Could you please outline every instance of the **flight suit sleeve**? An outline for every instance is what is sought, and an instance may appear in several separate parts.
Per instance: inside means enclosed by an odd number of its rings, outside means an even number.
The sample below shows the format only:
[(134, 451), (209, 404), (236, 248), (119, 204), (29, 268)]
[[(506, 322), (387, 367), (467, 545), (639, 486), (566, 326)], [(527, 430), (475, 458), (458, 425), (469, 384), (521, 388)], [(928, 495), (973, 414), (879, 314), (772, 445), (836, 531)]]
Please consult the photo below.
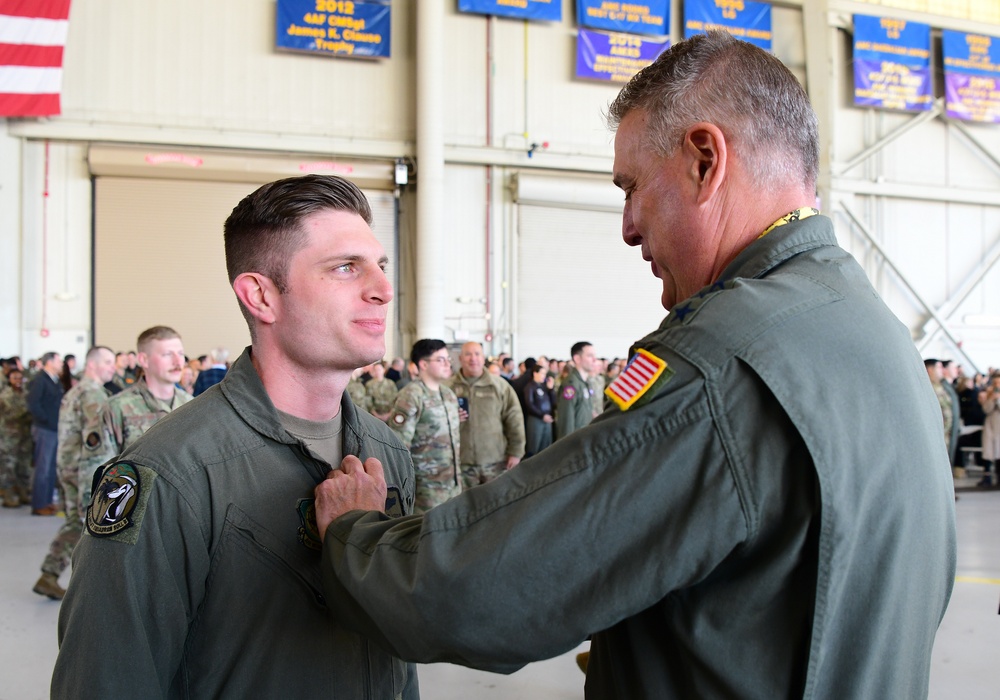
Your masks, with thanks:
[[(447, 662), (509, 674), (526, 663), (564, 653), (592, 635), (650, 607), (674, 591), (702, 580), (747, 539), (750, 526), (721, 435), (706, 404), (672, 408), (669, 417), (647, 409), (628, 416), (619, 412), (602, 415), (591, 430), (575, 432), (503, 477), (465, 492), (425, 514), (390, 520), (380, 513), (352, 511), (333, 522), (325, 535), (322, 568), (327, 600), (335, 617), (402, 659), (421, 663)], [(455, 616), (454, 610), (474, 611), (473, 615)]]
[(104, 508), (104, 522), (122, 523), (131, 518), (131, 524), (109, 536), (91, 535), (95, 518), (100, 516), (100, 506), (109, 504), (108, 494), (117, 495), (114, 470), (127, 462), (117, 462), (105, 472), (88, 515), (88, 531), (80, 541), (73, 559), (73, 579), (61, 607), (58, 625), (59, 652), (52, 677), (51, 698), (167, 697), (177, 695), (170, 689), (180, 665), (188, 630), (203, 597), (209, 569), (208, 536), (190, 503), (164, 479), (144, 467), (132, 465), (140, 482), (131, 512), (126, 505), (116, 511)]
[(507, 456), (521, 458), (525, 452), (525, 427), (523, 413), (515, 391), (507, 382), (503, 382), (502, 395), (503, 400), (501, 417), (503, 425), (503, 431), (506, 442), (505, 452)]

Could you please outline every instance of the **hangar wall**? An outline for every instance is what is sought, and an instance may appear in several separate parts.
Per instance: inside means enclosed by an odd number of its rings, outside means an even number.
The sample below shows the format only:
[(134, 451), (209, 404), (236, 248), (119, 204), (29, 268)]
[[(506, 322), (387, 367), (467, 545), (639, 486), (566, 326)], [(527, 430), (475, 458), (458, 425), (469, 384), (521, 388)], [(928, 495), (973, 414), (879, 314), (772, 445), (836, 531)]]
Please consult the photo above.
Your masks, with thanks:
[[(207, 5), (188, 0), (148, 5), (108, 0), (74, 0), (64, 63), (63, 114), (47, 120), (0, 120), (0, 234), (6, 254), (0, 264), (0, 354), (37, 355), (51, 348), (80, 354), (92, 340), (93, 239), (94, 188), (88, 153), (92, 147), (110, 143), (179, 154), (205, 149), (278, 156), (300, 162), (406, 164), (411, 178), (405, 186), (381, 185), (399, 204), (399, 347), (407, 348), (417, 332), (414, 303), (419, 287), (414, 259), (416, 189), (421, 185), (416, 149), (416, 2), (393, 2), (391, 59), (376, 61), (336, 59), (274, 51), (274, 0), (221, 0)], [(563, 22), (545, 23), (460, 14), (452, 0), (428, 0), (443, 4), (444, 231), (443, 331), (447, 342), (484, 339), (488, 352), (567, 354), (560, 342), (534, 330), (525, 310), (545, 308), (584, 338), (601, 338), (600, 355), (623, 355), (639, 329), (655, 327), (663, 310), (642, 308), (616, 334), (613, 317), (593, 313), (602, 279), (616, 279), (627, 311), (628, 280), (649, 276), (635, 250), (610, 271), (600, 263), (622, 246), (613, 203), (622, 199), (610, 183), (612, 140), (601, 115), (619, 87), (573, 79), (576, 28), (574, 0), (563, 0)], [(928, 354), (969, 359), (984, 368), (1000, 358), (1000, 273), (985, 268), (1000, 238), (999, 128), (953, 124), (938, 116), (905, 128), (915, 117), (851, 106), (850, 13), (897, 15), (963, 31), (989, 32), (995, 25), (860, 2), (773, 2), (774, 52), (806, 84), (821, 116), (825, 148), (820, 203), (834, 217), (841, 242), (860, 260), (882, 294)], [(551, 285), (579, 303), (555, 303), (537, 286), (524, 298), (523, 274), (537, 272), (521, 247), (548, 235), (552, 237)], [(680, 37), (681, 2), (672, 0), (672, 40)], [(562, 211), (574, 226), (558, 228), (546, 223)], [(863, 159), (858, 158), (904, 127), (907, 131)], [(949, 326), (949, 335), (939, 332), (934, 313)], [(137, 331), (159, 320), (136, 318)], [(575, 257), (582, 240), (590, 247), (588, 255)]]

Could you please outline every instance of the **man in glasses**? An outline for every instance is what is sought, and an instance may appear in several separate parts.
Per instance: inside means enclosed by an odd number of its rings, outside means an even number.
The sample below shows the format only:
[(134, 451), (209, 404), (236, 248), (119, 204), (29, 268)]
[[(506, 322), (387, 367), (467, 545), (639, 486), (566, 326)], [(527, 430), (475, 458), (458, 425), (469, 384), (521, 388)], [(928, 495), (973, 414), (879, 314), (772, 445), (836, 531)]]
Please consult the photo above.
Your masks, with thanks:
[(443, 341), (436, 339), (420, 339), (412, 347), (411, 359), (418, 369), (417, 377), (400, 391), (396, 398), (388, 423), (410, 450), (416, 478), (415, 508), (417, 512), (425, 512), (462, 492), (459, 467), (460, 447), (459, 404), (455, 394), (444, 382), (452, 375), (448, 349)]

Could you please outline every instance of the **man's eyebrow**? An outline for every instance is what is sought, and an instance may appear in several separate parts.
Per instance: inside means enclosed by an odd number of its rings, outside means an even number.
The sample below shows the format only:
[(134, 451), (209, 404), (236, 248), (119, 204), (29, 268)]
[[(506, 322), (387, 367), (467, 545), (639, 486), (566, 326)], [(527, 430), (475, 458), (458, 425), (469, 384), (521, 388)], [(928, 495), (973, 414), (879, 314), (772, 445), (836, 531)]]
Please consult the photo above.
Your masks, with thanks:
[[(342, 255), (332, 255), (317, 261), (317, 265), (326, 265), (334, 262), (341, 263), (363, 263), (372, 259), (367, 256), (359, 254), (344, 254)], [(389, 264), (389, 259), (387, 255), (383, 255), (376, 260), (379, 265), (384, 266)]]

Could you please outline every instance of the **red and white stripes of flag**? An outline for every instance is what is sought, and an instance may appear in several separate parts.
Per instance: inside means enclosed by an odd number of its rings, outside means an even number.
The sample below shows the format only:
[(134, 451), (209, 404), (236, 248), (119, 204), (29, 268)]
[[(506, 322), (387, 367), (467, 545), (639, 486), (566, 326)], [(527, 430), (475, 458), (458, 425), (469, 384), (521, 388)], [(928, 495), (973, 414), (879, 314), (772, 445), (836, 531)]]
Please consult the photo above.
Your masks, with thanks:
[(618, 405), (621, 410), (627, 410), (653, 386), (667, 368), (667, 363), (646, 350), (640, 348), (630, 360), (625, 369), (605, 390), (605, 394)]
[(60, 100), (63, 67), (63, 51), (67, 38), (70, 0), (0, 0), (0, 117), (32, 117), (58, 115), (61, 111)]

